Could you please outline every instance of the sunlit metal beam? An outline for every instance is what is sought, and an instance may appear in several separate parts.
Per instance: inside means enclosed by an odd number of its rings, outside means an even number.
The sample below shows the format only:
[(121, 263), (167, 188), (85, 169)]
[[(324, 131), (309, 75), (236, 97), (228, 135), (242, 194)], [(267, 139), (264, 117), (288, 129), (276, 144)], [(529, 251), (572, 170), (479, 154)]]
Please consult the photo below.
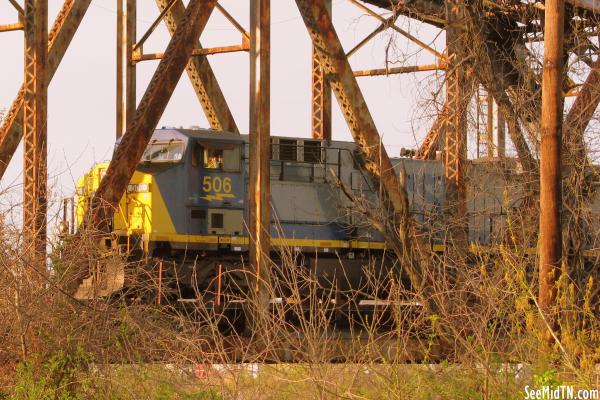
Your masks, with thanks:
[(125, 21), (125, 48), (124, 52), (125, 56), (123, 66), (125, 70), (124, 103), (125, 107), (125, 126), (128, 126), (133, 120), (136, 112), (137, 102), (137, 70), (136, 65), (133, 61), (134, 54), (136, 54), (135, 46), (137, 34), (137, 0), (126, 0)]
[(270, 0), (250, 0), (250, 98), (249, 149), (249, 217), (248, 225), (250, 241), (249, 250), (250, 265), (255, 269), (256, 282), (255, 289), (258, 304), (261, 309), (268, 308), (270, 297), (269, 291), (270, 279), (270, 193), (270, 40)]
[[(330, 83), (324, 67), (318, 57), (318, 54), (313, 45), (312, 54), (312, 84), (311, 131), (311, 136), (316, 139), (331, 141), (332, 137), (332, 96)], [(331, 0), (324, 0), (325, 5), (330, 17), (332, 12), (332, 4)]]
[(448, 60), (448, 67), (446, 73), (446, 108), (448, 112), (444, 121), (444, 166), (446, 193), (446, 212), (450, 226), (449, 232), (456, 243), (461, 246), (466, 244), (468, 229), (466, 217), (466, 173), (467, 151), (467, 121), (466, 116), (471, 92), (466, 90), (467, 80), (465, 73), (465, 66), (460, 64), (464, 57), (466, 43), (465, 38), (466, 32), (462, 31), (458, 25), (464, 17), (465, 7), (463, 0), (446, 0), (446, 9), (449, 24), (446, 29), (446, 36)]
[(428, 64), (425, 65), (408, 66), (366, 70), (354, 71), (353, 73), (355, 77), (378, 76), (383, 76), (398, 74), (420, 72), (432, 71), (439, 70), (445, 70), (446, 68), (445, 64)]
[(584, 162), (587, 158), (584, 137), (584, 133), (600, 103), (600, 59), (591, 64), (591, 69), (585, 82), (580, 88), (579, 93), (576, 98), (563, 123), (563, 127), (564, 147), (569, 151), (570, 155), (573, 159), (569, 161), (574, 164)]
[(394, 24), (399, 15), (400, 14), (395, 14), (383, 21), (380, 25), (364, 38), (349, 51), (346, 53), (347, 57), (351, 57), (354, 54), (365, 45), (372, 39), (391, 25)]
[(41, 271), (45, 271), (47, 204), (47, 89), (48, 33), (47, 29), (48, 7), (47, 0), (25, 0), (24, 17), (24, 45), (25, 55), (24, 59), (23, 112), (24, 161), (23, 168), (24, 183), (23, 188), (23, 222), (24, 250), (35, 267)]
[(134, 53), (138, 48), (142, 48), (143, 45), (163, 19), (167, 12), (169, 12), (172, 7), (176, 2), (178, 0), (171, 0), (164, 9), (162, 9), (159, 15), (153, 22), (137, 43), (133, 47)]
[(8, 0), (11, 5), (16, 9), (18, 13), (20, 18), (23, 18), (24, 16), (24, 10), (16, 0)]
[(559, 280), (561, 276), (562, 248), (561, 213), (562, 199), (561, 176), (561, 158), (563, 107), (564, 101), (562, 94), (564, 54), (563, 49), (565, 5), (563, 0), (545, 0), (544, 29), (545, 33), (542, 90), (541, 134), (540, 157), (540, 198), (539, 241), (539, 308), (545, 323), (543, 334), (547, 348), (551, 348), (555, 342), (560, 326), (556, 306)]
[[(234, 45), (217, 47), (195, 49), (192, 54), (192, 57), (202, 56), (231, 53), (236, 52), (248, 52), (250, 49), (249, 41), (238, 45)], [(164, 53), (148, 53), (138, 54), (140, 53), (133, 55), (133, 61), (136, 62), (154, 60), (158, 60), (164, 58)]]
[(0, 32), (8, 32), (12, 31), (23, 30), (24, 28), (24, 24), (21, 22), (16, 22), (18, 23), (6, 24), (0, 25)]
[(241, 33), (243, 37), (249, 40), (250, 38), (249, 32), (247, 32), (237, 20), (222, 6), (218, 3), (217, 3), (216, 7), (225, 18)]

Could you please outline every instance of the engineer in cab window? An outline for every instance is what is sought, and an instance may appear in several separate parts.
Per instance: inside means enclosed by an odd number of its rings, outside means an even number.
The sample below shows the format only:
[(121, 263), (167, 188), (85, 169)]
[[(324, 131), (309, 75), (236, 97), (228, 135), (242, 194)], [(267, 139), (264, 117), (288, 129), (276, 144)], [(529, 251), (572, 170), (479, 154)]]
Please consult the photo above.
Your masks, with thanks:
[(210, 169), (219, 169), (222, 167), (222, 163), (223, 155), (222, 150), (216, 150), (206, 149), (204, 156), (204, 167)]

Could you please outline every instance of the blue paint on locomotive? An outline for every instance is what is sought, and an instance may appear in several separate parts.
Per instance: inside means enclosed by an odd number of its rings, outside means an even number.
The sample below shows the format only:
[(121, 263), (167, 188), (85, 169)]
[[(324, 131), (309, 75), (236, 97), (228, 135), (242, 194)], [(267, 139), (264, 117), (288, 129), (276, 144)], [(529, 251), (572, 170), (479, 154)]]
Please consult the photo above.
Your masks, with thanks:
[[(139, 171), (152, 174), (165, 203), (167, 211), (177, 234), (182, 235), (202, 235), (221, 234), (239, 236), (246, 236), (246, 224), (243, 220), (248, 213), (247, 174), (247, 160), (243, 158), (247, 153), (247, 136), (199, 129), (157, 129), (153, 135), (149, 144), (181, 141), (184, 151), (179, 161), (170, 163), (140, 162)], [(333, 198), (318, 198), (323, 213), (319, 222), (307, 216), (285, 220), (278, 215), (277, 206), (284, 206), (289, 210), (292, 205), (285, 204), (285, 194), (276, 195), (272, 194), (273, 206), (271, 232), (273, 238), (346, 241), (351, 240), (374, 241), (383, 242), (382, 235), (370, 226), (364, 226), (359, 230), (338, 216), (329, 220), (323, 216), (337, 207)], [(422, 225), (428, 224), (424, 213), (443, 201), (443, 183), (438, 175), (427, 175), (416, 170), (407, 176), (407, 193), (413, 198), (420, 197), (420, 201), (411, 201), (418, 222)], [(210, 213), (220, 213), (228, 218), (239, 216), (239, 230), (224, 233), (210, 226)], [(317, 183), (288, 181), (286, 177), (285, 181), (301, 193), (297, 200), (302, 208), (302, 196), (319, 186), (322, 194), (324, 187), (333, 187), (324, 181)], [(349, 158), (339, 171), (344, 177), (356, 171), (353, 160)], [(222, 157), (218, 168), (211, 168), (206, 165), (208, 154), (218, 154)], [(278, 179), (277, 167), (281, 165), (280, 159), (272, 162), (271, 180)], [(286, 167), (286, 172), (297, 179), (290, 167)], [(348, 143), (336, 142), (347, 147)], [(344, 150), (347, 154), (352, 151)]]

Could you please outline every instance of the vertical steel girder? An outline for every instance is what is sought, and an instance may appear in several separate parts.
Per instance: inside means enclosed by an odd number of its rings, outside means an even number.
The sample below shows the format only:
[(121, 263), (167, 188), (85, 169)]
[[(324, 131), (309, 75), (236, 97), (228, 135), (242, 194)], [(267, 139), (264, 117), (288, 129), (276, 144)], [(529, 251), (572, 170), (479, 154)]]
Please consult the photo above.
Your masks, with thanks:
[(124, 63), (126, 59), (125, 51), (126, 45), (125, 27), (126, 25), (125, 14), (123, 8), (123, 0), (117, 0), (116, 43), (116, 127), (115, 131), (117, 139), (124, 134), (126, 126), (124, 117), (125, 115), (124, 88), (125, 84), (124, 67)]
[[(448, 53), (448, 69), (446, 75), (446, 103), (448, 114), (444, 121), (445, 146), (444, 157), (444, 163), (446, 186), (447, 212), (450, 216), (458, 218), (455, 225), (465, 227), (464, 220), (466, 216), (466, 185), (467, 135), (466, 114), (471, 92), (466, 90), (464, 66), (460, 64), (464, 50), (464, 36), (466, 32), (462, 32), (458, 26), (464, 18), (464, 5), (462, 0), (446, 0), (446, 10), (449, 24), (446, 30), (446, 38)], [(467, 238), (460, 237), (456, 238), (460, 240)]]
[(172, 37), (166, 50), (164, 57), (160, 62), (138, 107), (132, 121), (128, 124), (126, 133), (120, 143), (93, 199), (85, 222), (105, 232), (108, 228), (109, 222), (136, 168), (157, 124), (161, 117), (182, 74), (184, 69), (215, 6), (216, 0), (191, 0), (180, 23)]
[[(240, 133), (209, 62), (206, 56), (196, 56), (191, 59), (186, 67), (187, 73), (209, 123), (211, 128), (216, 130)], [(163, 19), (171, 35), (173, 35), (182, 19), (185, 8), (181, 0), (177, 0)], [(161, 12), (169, 6), (170, 0), (155, 0)], [(200, 48), (200, 44), (196, 44), (196, 48)]]
[[(58, 67), (92, 0), (66, 0), (58, 14), (51, 30), (48, 35), (48, 49), (49, 47), (47, 74), (47, 82), (50, 82)], [(0, 129), (0, 178), (2, 177), (14, 153), (20, 142), (23, 135), (23, 115), (24, 85), (22, 85), (16, 97), (7, 113)]]
[(47, 29), (48, 7), (47, 0), (26, 0), (24, 10), (24, 42), (25, 46), (24, 63), (23, 129), (24, 145), (24, 167), (23, 171), (24, 179), (23, 206), (23, 243), (28, 247), (24, 250), (30, 254), (35, 266), (41, 270), (45, 269), (46, 238), (47, 182), (47, 71), (48, 33)]
[(497, 82), (485, 82), (484, 85), (489, 94), (491, 95), (498, 106), (499, 111), (503, 113), (506, 118), (509, 136), (514, 146), (520, 162), (523, 168), (526, 173), (535, 175), (538, 171), (538, 164), (532, 155), (528, 145), (523, 135), (519, 122), (520, 119), (525, 125), (524, 118), (516, 113), (512, 103), (508, 94), (502, 89), (502, 85)]
[(557, 285), (560, 276), (562, 255), (561, 208), (562, 199), (561, 188), (561, 160), (563, 100), (562, 88), (564, 55), (563, 50), (564, 24), (564, 0), (547, 0), (545, 4), (544, 45), (544, 62), (542, 86), (541, 138), (540, 151), (540, 199), (539, 272), (539, 306), (548, 328), (545, 336), (547, 344), (554, 342), (553, 333), (559, 329), (558, 319), (554, 317), (553, 309), (556, 305)]
[(489, 157), (504, 157), (506, 148), (505, 121), (503, 113), (501, 112), (497, 103), (493, 99), (493, 97), (488, 95), (486, 104), (487, 110), (486, 139), (486, 155)]
[(136, 0), (118, 0), (117, 2), (116, 67), (116, 137), (119, 138), (124, 134), (127, 126), (132, 120), (135, 114), (136, 106), (136, 65), (133, 61), (134, 47), (136, 43), (137, 23), (136, 19), (137, 13), (137, 7)]
[[(332, 137), (332, 121), (331, 117), (332, 107), (332, 99), (331, 88), (328, 77), (317, 56), (317, 52), (313, 47), (312, 54), (312, 99), (311, 132), (313, 138), (330, 141)], [(332, 7), (331, 0), (325, 0), (324, 2), (327, 10), (331, 17)]]
[(250, 114), (249, 133), (249, 219), (248, 224), (250, 241), (249, 250), (250, 264), (255, 268), (256, 280), (255, 290), (259, 307), (263, 308), (268, 306), (270, 296), (268, 291), (270, 280), (270, 266), (269, 262), (270, 246), (270, 114), (270, 0), (250, 0)]
[(584, 132), (592, 118), (596, 109), (600, 103), (600, 61), (597, 60), (590, 65), (591, 70), (563, 123), (564, 137), (568, 137), (565, 146), (573, 159), (571, 162), (579, 162), (586, 159), (586, 151), (584, 141)]
[(136, 64), (132, 61), (133, 57), (134, 47), (136, 43), (137, 31), (137, 0), (126, 0), (125, 21), (125, 59), (123, 63), (125, 70), (125, 88), (124, 86), (125, 96), (124, 100), (125, 106), (125, 124), (127, 128), (133, 120), (136, 112), (137, 100), (136, 94), (137, 82)]

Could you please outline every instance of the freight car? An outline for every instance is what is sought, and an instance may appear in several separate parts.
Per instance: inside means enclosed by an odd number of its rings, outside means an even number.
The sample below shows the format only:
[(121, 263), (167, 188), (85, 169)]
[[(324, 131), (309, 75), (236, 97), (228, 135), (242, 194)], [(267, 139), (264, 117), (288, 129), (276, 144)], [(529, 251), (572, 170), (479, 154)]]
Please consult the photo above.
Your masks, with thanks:
[[(174, 268), (181, 300), (194, 299), (201, 293), (222, 294), (221, 290), (210, 290), (218, 273), (237, 277), (235, 283), (242, 291), (247, 283), (238, 275), (244, 268), (249, 242), (246, 223), (248, 212), (248, 136), (210, 130), (165, 128), (155, 130), (112, 221), (113, 247), (137, 259), (160, 260)], [(362, 285), (363, 266), (375, 258), (379, 274), (397, 270), (392, 257), (386, 257), (386, 245), (382, 237), (353, 206), (340, 187), (366, 201), (377, 210), (379, 189), (364, 168), (361, 156), (354, 142), (334, 141), (272, 136), (270, 169), (273, 259), (278, 260), (283, 249), (297, 254), (296, 262), (320, 280), (323, 285), (335, 283), (336, 289), (343, 290)], [(479, 178), (473, 179), (469, 196), (469, 239), (472, 243), (489, 244), (503, 234), (505, 211), (519, 202), (517, 164), (501, 167), (510, 169), (511, 181), (515, 186), (506, 197), (507, 181), (497, 168), (489, 168), (490, 163), (475, 164), (469, 170)], [(406, 177), (405, 186), (413, 216), (424, 239), (436, 251), (443, 251), (444, 235), (445, 180), (441, 161), (393, 158), (398, 174), (402, 168)], [(96, 165), (77, 182), (77, 219), (81, 221), (90, 199), (109, 165), (105, 162)], [(485, 190), (473, 190), (479, 183)]]

